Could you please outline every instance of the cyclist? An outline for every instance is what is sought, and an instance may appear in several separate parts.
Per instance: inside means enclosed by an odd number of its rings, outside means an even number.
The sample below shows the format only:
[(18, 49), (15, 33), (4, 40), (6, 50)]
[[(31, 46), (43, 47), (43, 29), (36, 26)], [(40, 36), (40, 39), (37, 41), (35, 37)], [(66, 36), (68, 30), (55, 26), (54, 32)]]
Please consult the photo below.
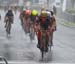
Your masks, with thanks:
[(57, 14), (57, 9), (55, 5), (53, 5), (53, 11), (56, 16)]
[(32, 40), (33, 39), (34, 41), (35, 31), (35, 23), (37, 19), (38, 15), (38, 11), (37, 10), (33, 10), (31, 11), (30, 20), (30, 39)]
[(31, 18), (31, 22), (34, 24), (37, 19), (38, 15), (38, 11), (36, 10), (32, 10), (30, 18)]
[[(8, 23), (12, 24), (13, 22), (14, 16), (12, 10), (11, 9), (9, 10), (8, 11), (5, 16), (4, 22), (6, 23), (5, 26), (6, 29)], [(10, 32), (9, 31), (9, 33), (10, 33)]]
[(29, 33), (30, 28), (29, 30), (30, 24), (30, 20), (31, 10), (27, 9), (25, 12), (25, 17), (24, 15), (23, 22), (27, 33), (28, 32)]
[[(31, 18), (31, 22), (34, 26), (36, 22), (38, 18), (38, 11), (36, 10), (32, 10), (30, 18)], [(34, 27), (34, 28), (35, 28), (36, 27)]]
[(21, 25), (23, 25), (23, 18), (25, 15), (25, 13), (26, 9), (24, 8), (20, 13), (20, 15)]
[(25, 14), (24, 19), (27, 20), (29, 19), (31, 14), (31, 9), (30, 11), (29, 9), (25, 11)]
[[(38, 18), (37, 22), (39, 26), (38, 32), (37, 36), (38, 34), (38, 43), (37, 47), (40, 48), (41, 38), (41, 29), (44, 30), (48, 30), (48, 28), (50, 25), (50, 16), (48, 16), (46, 10), (42, 10), (40, 16)], [(49, 38), (48, 40), (49, 37), (47, 32), (46, 34), (48, 38), (46, 39), (48, 39), (46, 43), (46, 53), (48, 50), (48, 45), (47, 47), (48, 43)]]
[(51, 29), (50, 27), (51, 37), (51, 43), (53, 46), (53, 34), (55, 30), (56, 32), (56, 19), (54, 15), (53, 11), (49, 11), (51, 12), (51, 24), (50, 25)]

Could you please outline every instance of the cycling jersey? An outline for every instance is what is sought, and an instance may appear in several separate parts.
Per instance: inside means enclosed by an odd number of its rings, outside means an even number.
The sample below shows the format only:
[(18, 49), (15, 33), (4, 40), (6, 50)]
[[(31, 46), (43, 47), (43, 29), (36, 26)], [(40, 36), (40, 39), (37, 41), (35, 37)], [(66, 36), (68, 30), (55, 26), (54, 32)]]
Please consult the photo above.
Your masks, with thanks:
[(36, 19), (37, 16), (32, 16), (31, 14), (30, 18), (32, 23), (35, 23)]
[(39, 16), (38, 21), (36, 22), (40, 23), (40, 26), (45, 30), (47, 30), (49, 25), (50, 25), (50, 18), (51, 20), (50, 16), (44, 17)]

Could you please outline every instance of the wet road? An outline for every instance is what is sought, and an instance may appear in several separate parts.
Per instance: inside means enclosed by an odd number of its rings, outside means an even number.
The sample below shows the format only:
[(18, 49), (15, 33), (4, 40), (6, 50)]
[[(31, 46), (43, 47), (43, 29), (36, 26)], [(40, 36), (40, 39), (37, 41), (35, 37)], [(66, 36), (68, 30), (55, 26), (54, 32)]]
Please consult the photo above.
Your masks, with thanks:
[[(3, 11), (0, 11), (0, 12), (2, 16), (2, 20), (0, 22), (0, 56), (3, 56), (7, 58), (7, 60), (12, 61), (23, 61), (30, 62), (41, 63), (40, 58), (41, 60), (41, 54), (38, 48), (36, 47), (37, 41), (36, 36), (35, 39), (33, 42), (31, 42), (27, 33), (26, 35), (22, 29), (21, 24), (20, 26), (20, 21), (18, 15), (19, 17), (19, 13), (18, 11), (14, 18), (14, 24), (12, 26), (11, 35), (9, 39), (6, 35), (6, 32), (5, 31), (3, 19), (5, 14)], [(43, 64), (44, 62), (49, 63), (75, 63), (75, 32), (74, 34), (75, 30), (74, 28), (72, 28), (66, 27), (62, 25), (59, 24), (57, 20), (57, 30), (54, 34), (54, 45), (53, 43), (54, 47), (53, 45), (51, 53), (50, 50), (46, 55), (44, 59), (44, 60)]]

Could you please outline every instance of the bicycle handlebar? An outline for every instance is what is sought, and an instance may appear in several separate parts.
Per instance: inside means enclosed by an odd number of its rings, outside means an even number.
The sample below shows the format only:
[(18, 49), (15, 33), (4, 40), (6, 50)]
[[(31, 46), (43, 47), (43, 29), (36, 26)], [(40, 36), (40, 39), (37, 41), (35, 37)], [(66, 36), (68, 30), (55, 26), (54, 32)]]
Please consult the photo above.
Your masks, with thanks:
[(0, 56), (0, 60), (4, 60), (6, 64), (8, 64), (7, 60), (6, 59), (6, 58)]
[(40, 30), (43, 32), (50, 32), (50, 30)]

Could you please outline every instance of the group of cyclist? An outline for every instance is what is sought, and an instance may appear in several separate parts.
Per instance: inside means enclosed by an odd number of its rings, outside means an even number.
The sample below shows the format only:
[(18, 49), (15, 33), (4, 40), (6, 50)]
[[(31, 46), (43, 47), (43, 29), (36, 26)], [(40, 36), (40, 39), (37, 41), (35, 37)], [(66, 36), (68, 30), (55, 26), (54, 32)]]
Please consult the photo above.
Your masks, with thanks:
[[(36, 11), (38, 10), (32, 9), (34, 10), (28, 9), (22, 9), (24, 10), (20, 12), (20, 16), (21, 24), (24, 28), (25, 27), (27, 32), (30, 32), (30, 29), (31, 25), (32, 25), (37, 36), (38, 40), (38, 42), (37, 47), (40, 48), (41, 39), (42, 37), (41, 38), (42, 32), (42, 30), (46, 31), (47, 40), (48, 42), (50, 38), (51, 44), (52, 46), (53, 44), (53, 34), (55, 30), (56, 32), (56, 19), (53, 11), (48, 10), (43, 7), (42, 9), (41, 7), (41, 12)], [(5, 24), (6, 22), (5, 27), (7, 26), (8, 18), (10, 18), (11, 22), (10, 20), (11, 25), (13, 22), (14, 16), (12, 12), (12, 10), (8, 10), (7, 14), (5, 16)], [(48, 51), (48, 50), (49, 49), (45, 50)], [(27, 28), (26, 29), (26, 27), (27, 27)], [(9, 33), (10, 33), (10, 32), (9, 31)], [(47, 44), (48, 44), (48, 43), (47, 42)]]
[[(38, 42), (37, 47), (40, 48), (41, 39), (42, 37), (41, 38), (42, 32), (42, 30), (46, 31), (46, 35), (48, 40), (47, 40), (48, 42), (50, 38), (51, 40), (51, 45), (53, 45), (53, 34), (55, 30), (56, 32), (56, 19), (54, 14), (53, 11), (46, 10), (44, 7), (41, 9), (41, 12), (38, 12), (38, 11), (34, 9), (32, 10), (28, 9), (24, 9), (20, 14), (21, 24), (24, 25), (22, 24), (26, 25), (28, 28), (29, 26), (28, 31), (29, 29), (31, 26), (30, 26), (32, 23), (33, 27), (38, 39)], [(45, 50), (48, 51), (48, 50), (49, 49)], [(26, 24), (24, 24), (24, 23), (25, 23)], [(29, 25), (28, 26), (28, 24), (29, 24)], [(48, 43), (47, 42), (47, 44), (48, 44)], [(31, 24), (30, 24), (30, 23), (31, 23)]]

